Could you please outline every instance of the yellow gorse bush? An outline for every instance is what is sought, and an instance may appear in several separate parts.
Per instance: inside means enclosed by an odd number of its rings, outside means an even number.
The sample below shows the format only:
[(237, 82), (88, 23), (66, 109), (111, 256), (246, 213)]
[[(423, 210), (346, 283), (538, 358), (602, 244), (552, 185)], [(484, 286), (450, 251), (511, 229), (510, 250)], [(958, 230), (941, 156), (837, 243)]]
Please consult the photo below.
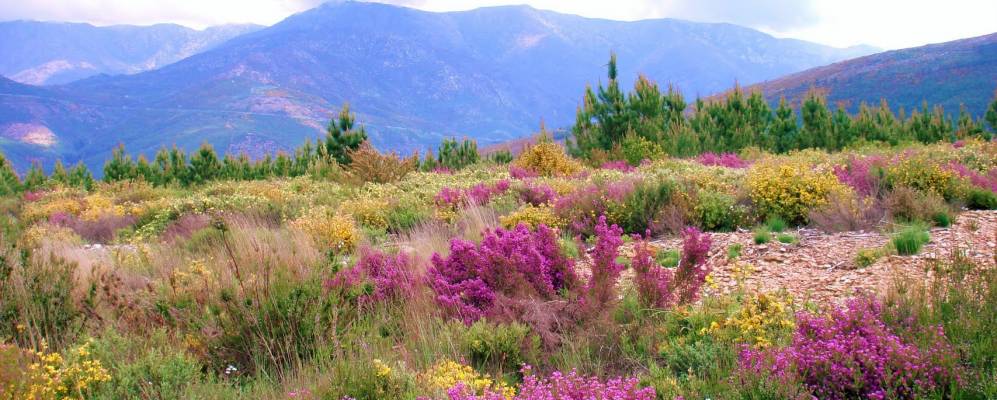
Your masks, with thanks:
[(500, 218), (500, 222), (505, 228), (510, 229), (521, 223), (528, 225), (531, 229), (535, 229), (537, 226), (542, 224), (554, 228), (559, 228), (565, 226), (564, 220), (555, 215), (553, 208), (549, 205), (534, 206), (528, 204), (518, 210), (510, 214)]
[(491, 379), (490, 375), (477, 373), (472, 367), (449, 360), (441, 360), (419, 376), (421, 381), (432, 391), (445, 391), (461, 383), (469, 390), (480, 395), (486, 390), (499, 393), (506, 399), (512, 399), (515, 395), (515, 389), (503, 382), (497, 382)]
[(966, 186), (962, 178), (954, 171), (944, 168), (936, 162), (916, 157), (907, 157), (886, 168), (886, 181), (893, 187), (907, 187), (918, 190), (932, 192), (948, 200), (961, 197)]
[(739, 311), (720, 322), (712, 322), (707, 331), (711, 334), (722, 336), (740, 343), (746, 343), (758, 348), (765, 348), (772, 345), (776, 336), (781, 332), (788, 332), (795, 328), (791, 306), (791, 299), (787, 296), (779, 296), (761, 293), (747, 299), (741, 306)]
[[(85, 399), (90, 390), (100, 383), (109, 381), (111, 377), (99, 360), (95, 360), (90, 352), (90, 341), (67, 351), (65, 355), (55, 352), (49, 352), (47, 346), (43, 341), (41, 350), (27, 353), (30, 362), (25, 370), (13, 371), (19, 381), (0, 393), (4, 398), (32, 400), (65, 399)], [(18, 368), (17, 365), (4, 365), (3, 368)]]
[(337, 252), (347, 252), (352, 251), (360, 240), (360, 235), (353, 219), (349, 216), (336, 212), (325, 206), (313, 208), (298, 218), (291, 222), (291, 225), (310, 235), (317, 245), (324, 248), (330, 248)]
[(543, 141), (528, 148), (514, 161), (514, 165), (536, 173), (542, 176), (563, 176), (575, 174), (581, 170), (581, 165), (576, 161), (569, 157), (561, 146), (551, 141)]
[(386, 199), (367, 196), (361, 196), (341, 203), (339, 211), (343, 214), (352, 216), (358, 222), (368, 227), (378, 229), (385, 229), (389, 226), (387, 216), (389, 209), (389, 203)]
[(746, 183), (749, 195), (762, 216), (780, 216), (788, 221), (799, 222), (805, 221), (810, 210), (826, 205), (831, 194), (847, 192), (851, 190), (839, 181), (830, 168), (824, 165), (814, 165), (806, 162), (794, 161), (777, 162), (769, 160), (754, 164), (748, 173)]

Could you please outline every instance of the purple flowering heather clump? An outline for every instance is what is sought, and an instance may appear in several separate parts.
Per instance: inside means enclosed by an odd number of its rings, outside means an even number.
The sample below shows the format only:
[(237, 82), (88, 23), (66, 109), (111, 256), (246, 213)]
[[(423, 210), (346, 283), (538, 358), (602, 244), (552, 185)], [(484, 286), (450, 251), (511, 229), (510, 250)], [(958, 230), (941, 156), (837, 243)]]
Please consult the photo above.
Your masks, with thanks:
[(839, 181), (851, 187), (855, 192), (864, 196), (868, 196), (873, 195), (878, 185), (878, 179), (873, 172), (874, 168), (881, 167), (883, 162), (881, 157), (872, 157), (858, 158), (852, 157), (846, 165), (838, 165), (834, 166), (834, 173)]
[(554, 206), (555, 214), (567, 221), (571, 221), (570, 228), (576, 233), (587, 236), (595, 233), (594, 229), (598, 222), (598, 218), (609, 213), (610, 208), (622, 203), (635, 190), (635, 182), (631, 179), (600, 185), (590, 185), (575, 191), (558, 199)]
[(601, 169), (615, 170), (627, 173), (635, 170), (635, 168), (629, 165), (626, 161), (622, 160), (617, 160), (615, 161), (609, 161), (601, 165)]
[(746, 168), (751, 165), (749, 162), (740, 158), (737, 154), (731, 153), (723, 153), (719, 155), (711, 152), (707, 152), (700, 155), (696, 160), (700, 163), (707, 166), (719, 166), (737, 169)]
[[(547, 377), (538, 377), (531, 372), (531, 367), (524, 366), (522, 372), (524, 376), (524, 380), (513, 400), (652, 400), (656, 398), (656, 391), (651, 387), (641, 388), (638, 379), (633, 377), (627, 378), (619, 377), (603, 381), (595, 377), (583, 377), (574, 370), (567, 373), (556, 371), (552, 373)], [(476, 396), (461, 383), (448, 391), (448, 395), (451, 400), (497, 400), (504, 399), (501, 394), (489, 391), (480, 396)]]
[(557, 194), (549, 185), (529, 183), (519, 189), (520, 200), (525, 203), (537, 206), (545, 204), (553, 204), (557, 198)]
[(536, 172), (514, 165), (510, 165), (509, 170), (510, 176), (515, 179), (521, 179), (534, 178), (540, 176)]
[(644, 305), (657, 308), (668, 308), (674, 303), (674, 271), (658, 265), (651, 249), (646, 240), (637, 240), (634, 249), (635, 254), (631, 262), (631, 266), (636, 274), (634, 278), (640, 302)]
[(446, 207), (457, 207), (465, 202), (465, 194), (462, 190), (448, 187), (443, 187), (434, 198), (434, 201), (437, 206)]
[(955, 161), (953, 161), (948, 164), (947, 168), (957, 174), (964, 179), (968, 180), (972, 185), (982, 189), (989, 190), (993, 192), (997, 192), (997, 169), (991, 169), (986, 176), (975, 170), (971, 169), (963, 164)]
[(398, 300), (410, 297), (414, 290), (410, 260), (406, 254), (400, 253), (394, 256), (388, 255), (374, 248), (361, 248), (358, 262), (350, 269), (341, 271), (325, 283), (326, 288), (330, 289), (334, 288), (347, 289), (351, 287), (355, 287), (368, 282), (371, 286), (370, 291), (360, 294), (357, 299), (363, 304), (375, 303)]
[(782, 349), (756, 350), (747, 345), (740, 353), (740, 366), (756, 373), (768, 373), (778, 379), (799, 380), (815, 397), (823, 399), (884, 398), (911, 399), (939, 388), (943, 389), (960, 381), (953, 362), (956, 354), (944, 339), (944, 333), (939, 329), (935, 345), (923, 350), (905, 341), (890, 330), (882, 320), (882, 308), (874, 299), (862, 297), (851, 300), (845, 307), (835, 308), (827, 317), (802, 313), (797, 316), (797, 330), (790, 346)]
[(489, 202), (492, 197), (503, 193), (509, 189), (510, 185), (509, 180), (501, 180), (491, 185), (478, 184), (471, 188), (465, 190), (447, 187), (442, 188), (434, 198), (435, 205), (446, 208), (455, 208), (466, 205), (483, 205)]
[(595, 227), (596, 243), (591, 255), (592, 263), (592, 275), (586, 287), (588, 297), (586, 306), (592, 310), (600, 310), (615, 299), (615, 287), (621, 272), (627, 267), (615, 261), (619, 254), (619, 248), (623, 243), (622, 236), (623, 230), (615, 224), (611, 226), (607, 224), (605, 216), (600, 216)]
[(560, 290), (572, 287), (576, 279), (573, 261), (564, 255), (559, 247), (557, 234), (549, 227), (541, 225), (533, 232), (524, 223), (511, 230), (498, 229), (486, 232), (480, 245), (458, 239), (451, 240), (451, 253), (445, 258), (438, 254), (432, 256), (432, 266), (427, 272), (428, 283), (434, 291), (441, 306), (451, 316), (469, 324), (490, 313), (498, 295), (515, 299), (526, 298), (552, 299), (558, 296)]
[(711, 239), (709, 235), (701, 232), (697, 229), (690, 227), (684, 231), (682, 258), (677, 268), (673, 269), (663, 267), (657, 264), (646, 240), (638, 238), (635, 243), (635, 254), (630, 263), (635, 272), (635, 281), (640, 302), (648, 307), (666, 308), (679, 304), (686, 304), (697, 300), (701, 289), (711, 269), (706, 260), (711, 247)]

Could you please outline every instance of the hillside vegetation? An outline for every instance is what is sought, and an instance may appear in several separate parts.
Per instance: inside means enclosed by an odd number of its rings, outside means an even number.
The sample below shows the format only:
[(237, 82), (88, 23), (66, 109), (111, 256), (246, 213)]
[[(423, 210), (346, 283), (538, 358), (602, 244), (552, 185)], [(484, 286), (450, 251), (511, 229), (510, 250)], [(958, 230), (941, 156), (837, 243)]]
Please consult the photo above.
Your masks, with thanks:
[[(868, 120), (832, 112), (816, 94), (803, 109), (801, 126), (789, 108), (772, 111), (759, 96), (734, 92), (723, 101), (697, 104), (691, 116), (674, 92), (661, 93), (650, 80), (640, 80), (632, 93), (621, 92), (613, 60), (606, 85), (588, 91), (566, 148), (552, 140), (543, 127), (534, 143), (515, 156), (505, 151), (482, 156), (473, 140), (447, 140), (433, 153), (407, 157), (377, 151), (347, 106), (328, 125), (326, 137), (289, 153), (261, 159), (217, 155), (208, 144), (194, 153), (165, 149), (151, 161), (115, 149), (97, 182), (85, 166), (15, 174), (7, 161), (0, 170), (0, 362), (0, 393), (15, 399), (116, 398), (497, 399), (990, 398), (997, 396), (997, 274), (995, 249), (956, 243), (947, 254), (921, 255), (944, 230), (946, 238), (997, 234), (961, 219), (972, 208), (974, 221), (990, 221), (997, 206), (997, 145), (978, 119), (955, 124), (934, 116), (887, 119), (887, 107)], [(877, 232), (875, 247), (823, 253), (816, 271), (846, 255), (856, 259), (846, 268), (866, 268), (884, 257), (901, 264), (886, 287), (814, 297), (793, 288), (760, 286), (749, 263), (769, 248), (792, 249), (841, 232)]]

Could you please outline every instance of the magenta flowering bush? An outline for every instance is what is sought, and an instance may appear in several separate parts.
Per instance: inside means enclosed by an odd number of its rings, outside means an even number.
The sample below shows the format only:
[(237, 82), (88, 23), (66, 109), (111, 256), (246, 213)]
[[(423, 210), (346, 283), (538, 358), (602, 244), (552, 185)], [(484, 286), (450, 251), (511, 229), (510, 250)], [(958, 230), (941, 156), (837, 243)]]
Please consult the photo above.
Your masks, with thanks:
[(557, 198), (557, 194), (549, 185), (529, 183), (519, 189), (519, 197), (522, 202), (536, 206), (539, 206), (545, 204), (553, 204)]
[(490, 185), (483, 184), (478, 184), (469, 189), (462, 189), (446, 187), (442, 188), (434, 198), (434, 202), (438, 208), (449, 209), (454, 210), (460, 207), (468, 205), (482, 205), (488, 203), (492, 197), (502, 194), (510, 188), (510, 184), (508, 180), (502, 180)]
[(697, 229), (689, 227), (684, 232), (682, 257), (677, 269), (664, 268), (656, 263), (653, 253), (645, 240), (637, 239), (634, 249), (635, 253), (630, 266), (634, 269), (636, 286), (640, 302), (648, 307), (665, 308), (696, 301), (711, 269), (706, 260), (711, 247), (711, 238)]
[(511, 177), (515, 179), (521, 179), (534, 178), (540, 176), (537, 173), (528, 169), (520, 167), (513, 164), (509, 166), (509, 172)]
[(614, 161), (609, 161), (602, 164), (600, 168), (603, 169), (615, 170), (627, 173), (635, 170), (635, 168), (623, 160), (618, 160)]
[(577, 190), (567, 195), (561, 197), (555, 202), (554, 211), (557, 216), (569, 222), (569, 227), (576, 233), (588, 236), (593, 235), (600, 216), (614, 215), (613, 211), (619, 208), (636, 188), (635, 182), (631, 180), (625, 180), (604, 184), (593, 184)]
[(540, 224), (534, 232), (527, 225), (521, 224), (510, 230), (499, 228), (493, 231), (486, 231), (480, 245), (460, 239), (452, 239), (449, 255), (445, 258), (437, 253), (432, 256), (432, 266), (427, 272), (427, 280), (436, 295), (436, 300), (449, 316), (469, 324), (492, 313), (497, 300), (501, 297), (512, 299), (555, 299), (560, 291), (574, 287), (577, 279), (573, 261), (564, 255), (559, 246), (556, 231)]
[(955, 353), (948, 344), (940, 327), (935, 345), (923, 350), (905, 341), (889, 329), (882, 319), (882, 306), (871, 298), (861, 297), (852, 300), (844, 307), (834, 308), (828, 317), (802, 313), (797, 316), (797, 329), (790, 346), (779, 349), (756, 350), (746, 345), (739, 355), (741, 366), (755, 373), (767, 373), (778, 379), (801, 381), (818, 399), (849, 399), (858, 398), (881, 399), (910, 399), (939, 388), (943, 389), (960, 381), (954, 366)]
[(607, 224), (605, 216), (600, 216), (595, 227), (596, 244), (591, 253), (592, 275), (586, 286), (587, 297), (585, 305), (588, 310), (596, 312), (603, 309), (616, 298), (615, 288), (621, 272), (627, 267), (617, 262), (617, 258), (619, 254), (619, 248), (623, 243), (622, 236), (624, 230), (615, 224), (611, 226)]
[(749, 162), (740, 158), (737, 154), (731, 153), (723, 153), (719, 155), (711, 152), (707, 152), (700, 155), (696, 160), (700, 163), (707, 166), (720, 166), (728, 168), (734, 168), (738, 169), (743, 168), (747, 168), (751, 164)]
[(997, 169), (992, 169), (985, 175), (958, 162), (952, 161), (947, 166), (948, 169), (954, 172), (961, 177), (969, 181), (972, 185), (982, 189), (989, 190), (993, 192), (997, 192)]
[(408, 256), (402, 253), (392, 256), (373, 248), (362, 248), (359, 252), (360, 256), (357, 262), (353, 267), (338, 272), (333, 278), (326, 281), (325, 285), (327, 289), (351, 290), (360, 289), (354, 293), (358, 301), (362, 304), (368, 304), (399, 300), (411, 297), (414, 290), (414, 283), (411, 262)]
[[(537, 377), (529, 366), (524, 366), (522, 372), (524, 376), (524, 380), (513, 400), (654, 400), (657, 395), (655, 389), (651, 387), (641, 388), (638, 379), (633, 377), (626, 378), (620, 377), (610, 379), (603, 381), (596, 377), (585, 377), (580, 375), (574, 370), (567, 373), (556, 371), (545, 377)], [(476, 395), (463, 384), (459, 384), (448, 391), (448, 395), (451, 400), (506, 400), (502, 393), (487, 391), (481, 395)]]
[(834, 166), (834, 173), (839, 181), (849, 186), (857, 193), (864, 196), (874, 195), (876, 190), (879, 185), (879, 178), (874, 172), (875, 168), (881, 168), (883, 163), (882, 159), (878, 157), (870, 157), (858, 158), (852, 157), (849, 161), (847, 165), (838, 165)]

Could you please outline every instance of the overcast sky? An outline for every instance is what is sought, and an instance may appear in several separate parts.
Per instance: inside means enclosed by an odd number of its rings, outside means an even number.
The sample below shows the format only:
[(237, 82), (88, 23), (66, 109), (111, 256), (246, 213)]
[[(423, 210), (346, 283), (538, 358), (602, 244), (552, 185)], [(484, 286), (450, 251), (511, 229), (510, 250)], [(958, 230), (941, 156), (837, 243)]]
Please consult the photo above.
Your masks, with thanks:
[[(840, 47), (863, 44), (889, 49), (910, 47), (997, 32), (997, 0), (610, 0), (382, 0), (386, 2), (434, 11), (461, 10), (492, 5), (526, 3), (538, 8), (588, 16), (624, 20), (669, 17), (708, 22), (727, 22), (759, 29), (777, 36), (798, 38)], [(172, 22), (197, 28), (224, 23), (253, 23), (270, 25), (293, 13), (305, 10), (319, 4), (322, 0), (0, 0), (0, 20), (28, 19), (54, 21), (90, 22), (97, 25), (120, 24), (135, 24), (144, 25), (162, 22)]]

